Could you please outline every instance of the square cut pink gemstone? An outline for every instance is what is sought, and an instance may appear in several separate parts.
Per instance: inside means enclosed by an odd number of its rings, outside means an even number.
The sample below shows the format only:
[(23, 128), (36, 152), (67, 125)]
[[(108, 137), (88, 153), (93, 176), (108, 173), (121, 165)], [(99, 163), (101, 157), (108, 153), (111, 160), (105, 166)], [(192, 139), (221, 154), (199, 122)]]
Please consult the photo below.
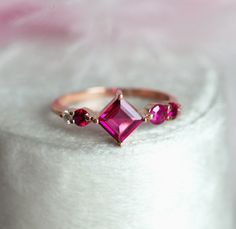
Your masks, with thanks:
[(142, 116), (138, 113), (134, 107), (130, 105), (127, 101), (122, 98), (122, 99), (117, 98), (110, 102), (105, 108), (102, 112), (99, 118), (99, 124), (113, 137), (120, 143), (124, 141), (142, 122)]

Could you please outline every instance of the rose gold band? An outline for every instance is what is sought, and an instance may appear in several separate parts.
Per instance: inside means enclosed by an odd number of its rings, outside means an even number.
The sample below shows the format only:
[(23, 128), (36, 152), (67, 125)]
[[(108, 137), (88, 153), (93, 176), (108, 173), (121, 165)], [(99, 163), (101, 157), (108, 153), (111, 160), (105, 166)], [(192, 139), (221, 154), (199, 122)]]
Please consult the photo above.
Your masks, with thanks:
[[(62, 96), (58, 98), (52, 103), (51, 107), (53, 112), (59, 115), (63, 115), (61, 114), (70, 106), (74, 104), (79, 102), (97, 98), (111, 96), (115, 96), (118, 88), (93, 87), (95, 88), (91, 88), (78, 92), (72, 93), (65, 95)], [(159, 102), (163, 103), (176, 102), (176, 99), (170, 95), (156, 90), (147, 89), (143, 88), (119, 88), (122, 92), (125, 97), (137, 97), (145, 99), (149, 99), (152, 101)]]

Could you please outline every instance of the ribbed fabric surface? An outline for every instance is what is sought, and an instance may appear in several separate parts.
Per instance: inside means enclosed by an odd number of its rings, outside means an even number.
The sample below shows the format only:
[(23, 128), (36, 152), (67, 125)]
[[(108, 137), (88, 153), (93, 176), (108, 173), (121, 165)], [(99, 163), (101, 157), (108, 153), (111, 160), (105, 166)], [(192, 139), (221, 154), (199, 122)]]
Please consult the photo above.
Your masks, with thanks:
[[(1, 51), (0, 56), (0, 94), (1, 98), (0, 133), (0, 224), (2, 229), (40, 229), (44, 228), (57, 229), (171, 229), (175, 228), (188, 229), (234, 229), (232, 199), (230, 191), (230, 157), (225, 139), (225, 108), (216, 71), (206, 58), (196, 54), (184, 54), (122, 45), (111, 47), (92, 48), (85, 45), (73, 45), (54, 49), (50, 46), (17, 44)], [(123, 147), (117, 147), (101, 127), (91, 125), (85, 128), (66, 126), (64, 122), (50, 112), (50, 102), (61, 94), (86, 88), (91, 86), (115, 86), (148, 87), (168, 92), (176, 96), (183, 107), (183, 112), (178, 120), (159, 126), (145, 125), (137, 129), (127, 140)], [(141, 101), (132, 101), (138, 105)]]

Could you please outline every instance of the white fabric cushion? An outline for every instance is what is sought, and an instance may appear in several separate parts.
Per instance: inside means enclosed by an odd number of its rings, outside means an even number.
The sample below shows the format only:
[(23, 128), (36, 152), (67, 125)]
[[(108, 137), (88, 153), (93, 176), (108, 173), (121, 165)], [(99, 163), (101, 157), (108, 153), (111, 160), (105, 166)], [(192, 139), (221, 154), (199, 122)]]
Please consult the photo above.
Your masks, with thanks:
[[(65, 47), (46, 46), (41, 44), (30, 45), (17, 44), (0, 51), (0, 94), (1, 98), (0, 133), (0, 226), (5, 229), (40, 229), (44, 228), (57, 229), (158, 229), (171, 229), (175, 228), (188, 229), (234, 229), (233, 216), (232, 197), (229, 190), (229, 181), (230, 159), (225, 140), (225, 112), (216, 71), (205, 58), (191, 54), (170, 53), (166, 50), (158, 51), (122, 45), (112, 47), (90, 48), (86, 45), (73, 45)], [(67, 125), (60, 119), (50, 112), (50, 104), (53, 99), (62, 94), (93, 86), (114, 86), (149, 87), (168, 92), (176, 96), (184, 108), (180, 119), (159, 126), (145, 125), (141, 127), (130, 136), (123, 147), (117, 147), (99, 125), (82, 128)]]

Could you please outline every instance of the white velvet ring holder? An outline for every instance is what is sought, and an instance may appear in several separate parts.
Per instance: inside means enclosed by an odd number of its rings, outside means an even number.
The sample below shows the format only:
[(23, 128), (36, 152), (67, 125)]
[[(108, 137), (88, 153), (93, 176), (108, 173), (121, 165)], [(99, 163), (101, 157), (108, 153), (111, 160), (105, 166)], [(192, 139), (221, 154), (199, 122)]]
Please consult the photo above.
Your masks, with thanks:
[[(75, 46), (55, 49), (15, 45), (0, 52), (0, 93), (1, 97), (0, 134), (0, 224), (2, 229), (156, 229), (234, 229), (229, 183), (230, 159), (225, 140), (225, 123), (224, 106), (216, 73), (205, 58), (194, 55), (177, 55), (166, 52), (161, 53), (128, 47), (88, 51), (87, 47)], [(121, 148), (114, 145), (107, 134), (98, 126), (90, 126), (83, 128), (68, 126), (60, 119), (52, 114), (50, 110), (51, 101), (64, 93), (76, 91), (92, 86), (119, 86), (148, 87), (165, 91), (176, 96), (183, 107), (183, 112), (179, 119), (160, 126), (144, 126), (135, 131)]]

